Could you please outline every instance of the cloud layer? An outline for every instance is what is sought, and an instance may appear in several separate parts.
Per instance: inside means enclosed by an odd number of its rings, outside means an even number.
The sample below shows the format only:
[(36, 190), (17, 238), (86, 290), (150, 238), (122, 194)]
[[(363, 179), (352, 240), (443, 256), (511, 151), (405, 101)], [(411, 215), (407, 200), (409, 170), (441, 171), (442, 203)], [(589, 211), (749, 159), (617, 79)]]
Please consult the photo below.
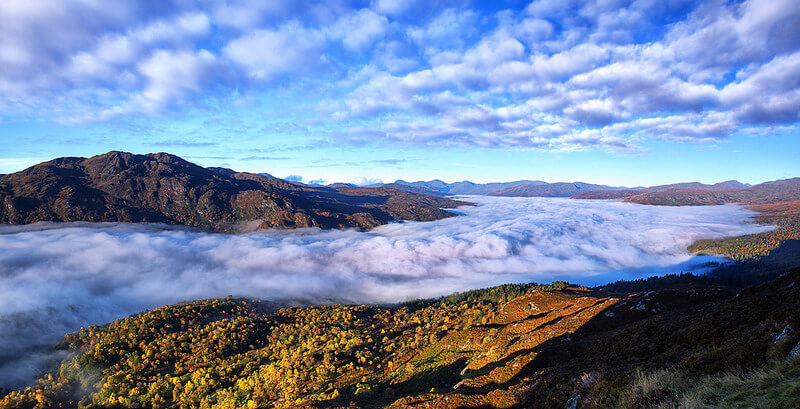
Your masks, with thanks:
[(418, 144), (530, 147), (548, 149), (599, 148), (614, 151), (636, 151), (646, 140), (715, 141), (739, 131), (757, 132), (767, 128), (794, 129), (800, 116), (800, 7), (795, 0), (694, 1), (686, 0), (557, 1), (539, 0), (506, 9), (493, 9), (479, 2), (354, 1), (350, 2), (211, 0), (197, 2), (165, 1), (154, 7), (147, 1), (130, 1), (112, 8), (97, 0), (6, 0), (0, 6), (0, 109), (8, 115), (30, 115), (69, 122), (101, 122), (141, 114), (156, 115), (180, 109), (212, 109), (231, 102), (244, 108), (256, 96), (279, 90), (288, 92), (288, 100), (310, 98), (318, 106), (313, 118), (328, 118), (312, 131), (353, 143), (384, 141)]
[(0, 384), (17, 386), (31, 379), (47, 356), (40, 353), (65, 333), (174, 302), (229, 295), (298, 302), (394, 302), (509, 282), (567, 280), (591, 285), (618, 278), (634, 278), (682, 268), (697, 268), (697, 262), (684, 249), (696, 239), (751, 233), (765, 228), (745, 223), (750, 213), (735, 206), (685, 208), (644, 206), (618, 202), (531, 198), (474, 198), (481, 206), (457, 209), (464, 216), (428, 223), (409, 222), (386, 225), (368, 232), (316, 230), (272, 231), (242, 235), (211, 234), (156, 225), (104, 224), (46, 224), (0, 227), (0, 329)]

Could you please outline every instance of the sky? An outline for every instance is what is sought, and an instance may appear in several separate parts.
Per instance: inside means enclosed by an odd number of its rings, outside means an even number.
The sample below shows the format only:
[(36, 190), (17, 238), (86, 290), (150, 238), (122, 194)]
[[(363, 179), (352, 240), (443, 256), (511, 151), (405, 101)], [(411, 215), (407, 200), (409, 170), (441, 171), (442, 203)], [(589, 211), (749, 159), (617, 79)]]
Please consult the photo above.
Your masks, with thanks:
[(139, 153), (166, 151), (205, 166), (221, 166), (306, 181), (371, 183), (398, 179), (490, 182), (523, 179), (589, 182), (631, 186), (693, 181), (710, 183), (733, 179), (749, 183), (800, 176), (800, 4), (795, 0), (700, 1), (670, 0), (580, 0), (490, 1), (389, 0), (321, 2), (297, 0), (165, 0), (111, 2), (99, 0), (4, 0), (0, 8), (0, 173), (12, 172), (58, 156), (90, 156), (117, 149)]

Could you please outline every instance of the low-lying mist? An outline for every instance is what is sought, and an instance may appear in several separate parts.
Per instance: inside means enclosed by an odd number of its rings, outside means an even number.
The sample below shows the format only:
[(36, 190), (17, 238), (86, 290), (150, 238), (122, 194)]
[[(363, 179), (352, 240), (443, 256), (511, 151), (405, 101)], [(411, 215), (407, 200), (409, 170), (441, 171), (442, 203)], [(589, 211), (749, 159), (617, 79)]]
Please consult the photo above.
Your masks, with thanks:
[(271, 231), (239, 235), (215, 234), (158, 225), (69, 223), (0, 227), (0, 386), (18, 387), (30, 382), (50, 356), (43, 352), (65, 333), (174, 302), (231, 295), (298, 302), (345, 302), (368, 303), (395, 302), (510, 282), (565, 280), (590, 285), (625, 278), (635, 278), (676, 270), (690, 270), (709, 258), (694, 258), (685, 250), (695, 239), (754, 233), (768, 228), (746, 222), (751, 213), (737, 206), (693, 207), (654, 207), (611, 201), (584, 201), (565, 199), (468, 197), (481, 205), (457, 209), (462, 216), (428, 223), (409, 222), (384, 225), (369, 232), (317, 230)]

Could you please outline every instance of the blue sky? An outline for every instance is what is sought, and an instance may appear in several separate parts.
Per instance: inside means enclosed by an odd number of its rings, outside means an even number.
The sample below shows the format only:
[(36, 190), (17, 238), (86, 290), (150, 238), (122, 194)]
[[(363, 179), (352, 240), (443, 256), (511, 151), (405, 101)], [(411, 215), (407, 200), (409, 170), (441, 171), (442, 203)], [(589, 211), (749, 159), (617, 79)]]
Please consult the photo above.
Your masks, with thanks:
[(800, 4), (795, 0), (697, 1), (493, 1), (383, 0), (346, 2), (223, 0), (187, 1), (5, 0), (0, 7), (0, 173), (11, 172), (57, 156), (89, 156), (116, 149), (137, 152), (167, 151), (201, 164), (315, 180), (359, 182), (428, 179), (490, 181), (525, 179), (592, 182), (634, 186), (693, 180), (711, 183), (732, 178), (751, 183), (800, 175)]

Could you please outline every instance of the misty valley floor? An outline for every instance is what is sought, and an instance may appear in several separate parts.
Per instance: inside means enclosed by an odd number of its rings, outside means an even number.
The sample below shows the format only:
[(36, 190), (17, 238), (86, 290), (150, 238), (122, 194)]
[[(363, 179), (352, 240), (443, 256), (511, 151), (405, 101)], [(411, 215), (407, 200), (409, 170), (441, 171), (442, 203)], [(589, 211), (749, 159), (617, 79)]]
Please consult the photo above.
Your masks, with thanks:
[(431, 222), (392, 223), (367, 232), (308, 229), (229, 235), (153, 225), (109, 224), (40, 224), (25, 227), (7, 226), (0, 229), (0, 293), (6, 301), (0, 312), (0, 374), (6, 386), (21, 386), (30, 381), (45, 361), (61, 357), (43, 353), (66, 333), (179, 301), (233, 296), (276, 301), (296, 305), (339, 303), (392, 303), (512, 282), (546, 282), (562, 280), (589, 285), (668, 272), (701, 269), (703, 263), (717, 259), (692, 257), (685, 249), (696, 240), (754, 233), (770, 228), (747, 222), (752, 213), (734, 205), (693, 208), (645, 206), (614, 201), (587, 201), (567, 199), (465, 197), (480, 206), (458, 208), (459, 217)]

